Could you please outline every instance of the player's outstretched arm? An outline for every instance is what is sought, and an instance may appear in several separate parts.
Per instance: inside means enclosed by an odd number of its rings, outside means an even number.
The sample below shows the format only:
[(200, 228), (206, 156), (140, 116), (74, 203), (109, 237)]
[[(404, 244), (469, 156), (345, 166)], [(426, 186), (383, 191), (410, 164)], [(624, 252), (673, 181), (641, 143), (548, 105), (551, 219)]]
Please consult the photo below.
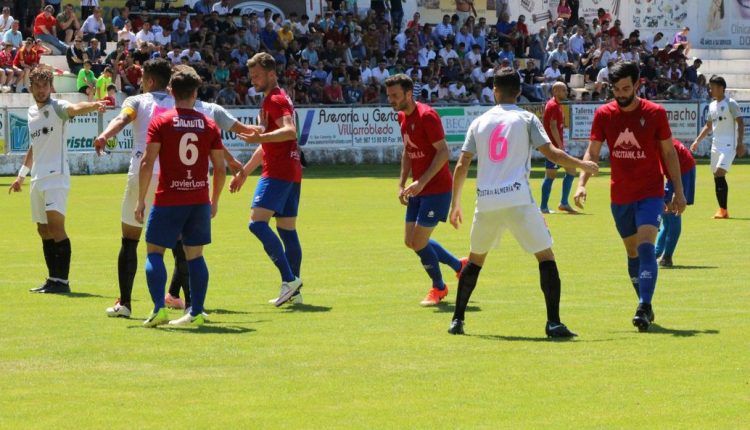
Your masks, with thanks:
[(444, 138), (432, 144), (437, 151), (428, 169), (423, 173), (419, 179), (413, 182), (407, 187), (404, 189), (403, 194), (407, 197), (417, 196), (437, 173), (442, 169), (445, 164), (449, 159), (450, 151)]
[(134, 118), (124, 112), (121, 112), (117, 117), (110, 121), (106, 128), (94, 141), (94, 145), (97, 155), (101, 155), (106, 147), (106, 142), (110, 139), (115, 136), (127, 126)]
[(674, 191), (672, 201), (667, 205), (669, 211), (678, 215), (684, 212), (687, 203), (684, 193), (678, 156), (672, 142), (672, 137), (668, 139), (660, 141), (660, 148), (663, 162), (672, 181), (674, 187)]
[(736, 152), (738, 157), (743, 157), (746, 153), (746, 148), (744, 142), (744, 122), (743, 117), (737, 115), (736, 121), (738, 129), (737, 134), (737, 143)]
[(699, 134), (690, 146), (690, 151), (694, 153), (696, 152), (699, 144), (703, 139), (705, 139), (708, 134), (712, 129), (712, 123), (709, 119), (704, 126)]
[[(586, 185), (591, 174), (582, 169), (579, 178), (579, 184), (576, 192), (574, 196), (574, 201), (577, 207), (582, 209), (587, 197), (586, 189)], [(601, 141), (597, 141), (591, 140), (583, 158), (583, 162), (599, 160), (602, 143)]]
[(33, 147), (29, 145), (29, 148), (25, 156), (24, 161), (18, 173), (17, 177), (14, 181), (9, 188), (9, 194), (12, 192), (20, 192), (22, 188), (22, 185), (33, 164)]
[(592, 175), (598, 174), (598, 163), (592, 160), (583, 161), (569, 155), (552, 144), (545, 144), (538, 148), (537, 148), (548, 160), (565, 168), (577, 168)]
[(454, 171), (450, 217), (450, 222), (457, 230), (460, 226), (463, 218), (461, 204), (462, 191), (474, 154), (467, 151), (462, 151), (462, 154), (457, 163)]
[(106, 102), (102, 101), (95, 101), (91, 102), (80, 102), (72, 105), (67, 108), (67, 113), (69, 117), (72, 117), (80, 115), (84, 115), (95, 111), (102, 112), (106, 112)]
[(236, 173), (230, 182), (230, 193), (235, 193), (240, 191), (248, 176), (258, 167), (262, 164), (263, 152), (262, 147), (258, 146), (250, 159), (244, 166), (240, 172)]
[(211, 202), (211, 210), (212, 218), (215, 217), (218, 211), (218, 204), (221, 193), (225, 184), (226, 176), (226, 169), (224, 157), (224, 149), (212, 149), (210, 153), (211, 162), (213, 166), (213, 184)]
[(146, 148), (146, 152), (141, 161), (139, 173), (139, 191), (138, 204), (135, 210), (135, 218), (139, 223), (144, 224), (145, 200), (151, 182), (154, 165), (160, 151), (161, 143), (159, 142), (149, 142)]
[(239, 134), (239, 137), (247, 143), (252, 144), (284, 142), (297, 139), (296, 127), (292, 115), (285, 115), (276, 121), (278, 129), (268, 132), (248, 134)]

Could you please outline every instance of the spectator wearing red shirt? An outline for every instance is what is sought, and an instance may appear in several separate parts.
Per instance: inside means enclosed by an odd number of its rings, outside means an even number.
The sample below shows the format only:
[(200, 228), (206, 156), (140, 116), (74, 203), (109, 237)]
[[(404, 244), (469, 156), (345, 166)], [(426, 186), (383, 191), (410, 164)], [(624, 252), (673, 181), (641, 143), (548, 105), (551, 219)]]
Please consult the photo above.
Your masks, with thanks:
[(142, 69), (140, 65), (134, 62), (132, 57), (126, 57), (126, 67), (120, 72), (121, 82), (121, 88), (128, 96), (136, 94), (140, 86), (140, 82), (143, 75)]
[(9, 87), (14, 86), (18, 82), (22, 82), (23, 71), (13, 65), (14, 60), (13, 49), (13, 43), (5, 43), (4, 48), (0, 53), (0, 85)]
[(343, 93), (342, 88), (338, 80), (334, 79), (331, 84), (324, 88), (324, 102), (330, 104), (343, 104), (344, 102)]
[(37, 15), (34, 21), (34, 27), (33, 31), (36, 38), (37, 39), (49, 44), (59, 51), (57, 54), (63, 54), (67, 51), (68, 47), (57, 38), (56, 33), (56, 29), (57, 21), (53, 14), (54, 12), (54, 7), (50, 5), (46, 5), (42, 12)]

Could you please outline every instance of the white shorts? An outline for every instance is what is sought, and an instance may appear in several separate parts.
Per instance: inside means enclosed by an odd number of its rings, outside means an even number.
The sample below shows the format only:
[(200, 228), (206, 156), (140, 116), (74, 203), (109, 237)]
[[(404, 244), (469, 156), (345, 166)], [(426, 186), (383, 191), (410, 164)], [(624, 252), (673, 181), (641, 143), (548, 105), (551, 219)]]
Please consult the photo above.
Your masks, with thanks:
[[(121, 221), (125, 224), (136, 227), (142, 227), (144, 226), (136, 221), (134, 213), (138, 203), (139, 191), (139, 175), (131, 175), (129, 174), (122, 205)], [(158, 175), (154, 174), (152, 177), (147, 195), (145, 201), (146, 206), (144, 213), (145, 220), (149, 215), (154, 199), (154, 195), (158, 182)]]
[(471, 232), (471, 253), (485, 254), (499, 245), (502, 236), (506, 229), (510, 231), (524, 250), (529, 253), (535, 254), (552, 247), (553, 241), (544, 219), (538, 207), (534, 204), (530, 204), (484, 212), (475, 212)]
[(66, 214), (67, 200), (69, 188), (52, 188), (43, 190), (38, 186), (32, 183), (30, 190), (31, 205), (32, 221), (36, 223), (47, 224), (47, 211), (56, 211), (64, 216)]
[(736, 155), (736, 148), (727, 144), (725, 148), (722, 144), (718, 149), (716, 145), (712, 145), (711, 150), (711, 155), (710, 159), (711, 171), (715, 173), (718, 169), (722, 169), (728, 172)]

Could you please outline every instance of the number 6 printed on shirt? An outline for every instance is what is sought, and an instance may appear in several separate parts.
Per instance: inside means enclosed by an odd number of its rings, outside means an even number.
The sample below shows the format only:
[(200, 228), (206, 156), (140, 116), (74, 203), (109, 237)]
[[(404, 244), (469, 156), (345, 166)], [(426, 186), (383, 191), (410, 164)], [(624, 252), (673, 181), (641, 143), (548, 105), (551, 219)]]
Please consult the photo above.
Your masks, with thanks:
[(506, 137), (501, 133), (506, 129), (506, 125), (501, 123), (496, 126), (491, 135), (489, 142), (489, 159), (495, 163), (500, 163), (507, 157), (508, 147), (508, 142)]
[(199, 155), (198, 147), (192, 142), (197, 142), (198, 138), (196, 134), (191, 132), (192, 133), (185, 133), (180, 140), (179, 149), (179, 154), (181, 162), (186, 166), (191, 166), (196, 163)]

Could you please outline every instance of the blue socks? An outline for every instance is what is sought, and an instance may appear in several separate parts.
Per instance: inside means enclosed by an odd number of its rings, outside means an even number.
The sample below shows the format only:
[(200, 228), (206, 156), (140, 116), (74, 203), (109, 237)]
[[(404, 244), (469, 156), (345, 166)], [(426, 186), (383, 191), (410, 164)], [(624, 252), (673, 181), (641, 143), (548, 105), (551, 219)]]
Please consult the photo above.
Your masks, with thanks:
[(568, 199), (572, 186), (575, 176), (566, 173), (563, 179), (562, 194), (561, 201), (561, 205), (565, 206), (569, 205)]
[(429, 244), (422, 249), (414, 252), (419, 256), (423, 266), (433, 283), (433, 287), (441, 290), (445, 288), (440, 269), (438, 255), (433, 247)]
[(663, 254), (666, 257), (671, 258), (675, 250), (681, 234), (681, 225), (682, 217), (669, 213), (662, 214), (662, 223), (656, 243), (656, 256), (659, 257)]
[(302, 257), (302, 251), (298, 235), (296, 230), (286, 230), (277, 227), (277, 231), (281, 240), (283, 243), (287, 260), (295, 277), (300, 277), (300, 273)]
[(431, 246), (434, 250), (440, 263), (445, 264), (449, 266), (457, 273), (461, 268), (461, 264), (460, 260), (453, 255), (439, 244), (437, 241), (431, 239), (428, 244), (428, 246)]
[(655, 290), (658, 273), (658, 268), (656, 258), (654, 245), (649, 243), (644, 243), (638, 246), (639, 262), (639, 281), (640, 303), (650, 304)]
[(548, 203), (551, 192), (552, 186), (554, 179), (545, 177), (542, 186), (541, 209), (548, 209)]
[(628, 271), (631, 282), (638, 297), (640, 297), (639, 278), (639, 274), (640, 260), (638, 257), (632, 258), (628, 257)]
[[(196, 316), (201, 314), (204, 310), (204, 303), (207, 291), (209, 275), (208, 269), (204, 257), (201, 256), (195, 259), (187, 261), (188, 268), (191, 300), (191, 316)], [(166, 278), (166, 270), (165, 272), (165, 280)]]
[(163, 255), (158, 253), (148, 253), (145, 268), (148, 287), (154, 306), (154, 312), (156, 312), (160, 309), (165, 307), (164, 297), (165, 295), (165, 287), (167, 279), (167, 271), (163, 259)]
[(277, 267), (280, 273), (283, 282), (289, 282), (294, 281), (295, 277), (285, 254), (282, 243), (266, 222), (254, 221), (249, 223), (249, 229), (262, 243), (265, 251), (272, 261)]

